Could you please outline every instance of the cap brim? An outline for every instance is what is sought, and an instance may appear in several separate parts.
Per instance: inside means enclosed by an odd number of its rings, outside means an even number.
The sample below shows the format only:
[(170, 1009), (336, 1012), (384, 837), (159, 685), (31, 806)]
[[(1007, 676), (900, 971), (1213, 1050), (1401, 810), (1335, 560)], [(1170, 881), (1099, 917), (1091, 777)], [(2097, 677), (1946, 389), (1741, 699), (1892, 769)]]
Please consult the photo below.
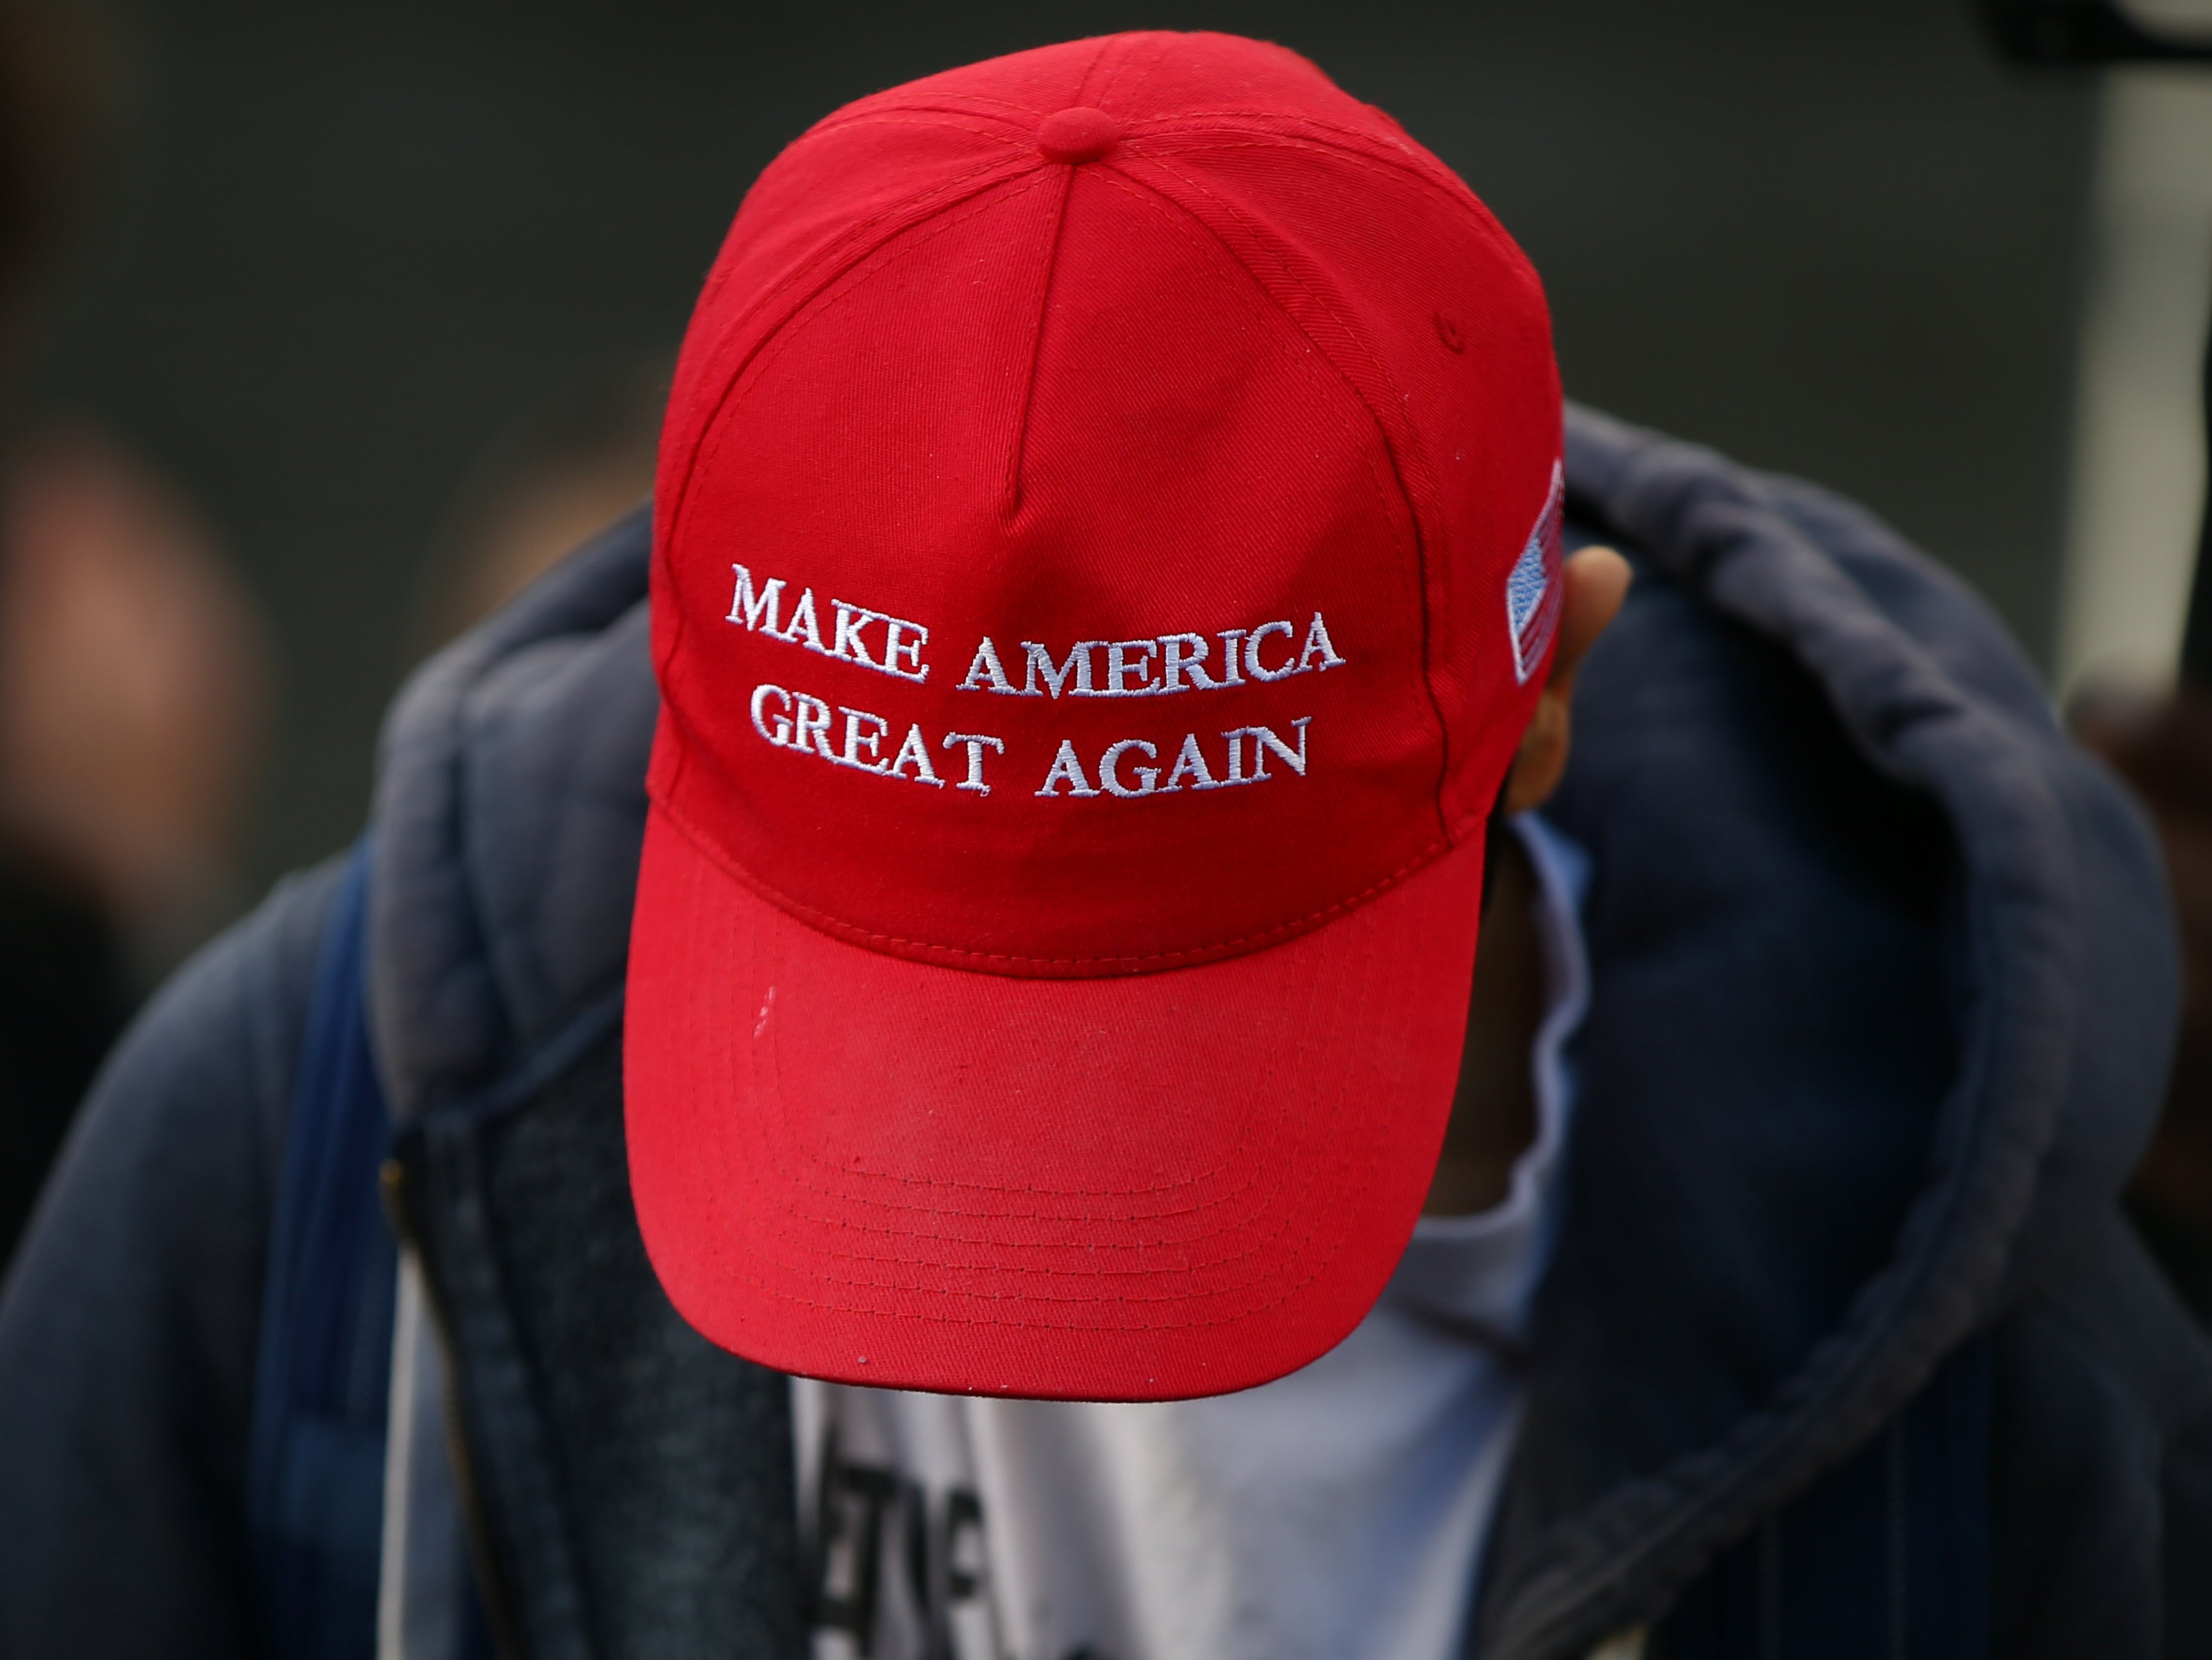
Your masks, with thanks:
[(837, 1381), (950, 1392), (1092, 1400), (1171, 1399), (1238, 1390), (1296, 1371), (1340, 1342), (1370, 1310), (1401, 1257), (1431, 1179), (1457, 1077), (1480, 905), (1483, 848), (1478, 837), (1332, 922), (1263, 952), (1170, 972), (1081, 980), (1018, 978), (933, 966), (848, 945), (792, 919), (726, 873), (656, 806), (648, 825), (631, 943), (624, 1084), (631, 1183), (644, 1239), (662, 1285), (686, 1320), (717, 1345), (775, 1369)]

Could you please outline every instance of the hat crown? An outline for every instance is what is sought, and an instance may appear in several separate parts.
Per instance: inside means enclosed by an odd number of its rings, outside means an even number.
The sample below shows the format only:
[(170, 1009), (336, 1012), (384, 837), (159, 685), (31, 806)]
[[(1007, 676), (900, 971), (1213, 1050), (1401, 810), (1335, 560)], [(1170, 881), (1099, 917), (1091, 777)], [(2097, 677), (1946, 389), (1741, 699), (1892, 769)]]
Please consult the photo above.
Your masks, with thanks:
[(1148, 33), (1068, 44), (971, 66), (864, 100), (818, 123), (766, 172), (739, 213), (691, 323), (672, 398), (657, 496), (653, 639), (665, 710), (651, 781), (662, 809), (727, 872), (801, 921), (872, 950), (1001, 974), (1083, 976), (1166, 969), (1261, 948), (1356, 908), (1471, 834), (1489, 810), (1534, 694), (1526, 559), (1555, 486), (1559, 401), (1541, 290), (1518, 249), (1443, 164), (1291, 52), (1231, 37)]

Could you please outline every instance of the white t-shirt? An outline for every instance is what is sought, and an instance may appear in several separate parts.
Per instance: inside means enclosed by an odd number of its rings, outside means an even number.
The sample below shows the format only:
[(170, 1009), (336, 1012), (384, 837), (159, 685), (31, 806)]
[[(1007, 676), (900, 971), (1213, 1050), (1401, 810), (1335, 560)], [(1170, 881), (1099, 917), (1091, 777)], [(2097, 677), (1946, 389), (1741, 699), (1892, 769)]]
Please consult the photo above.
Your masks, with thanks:
[(793, 1380), (801, 1531), (809, 1564), (816, 1660), (1449, 1660), (1459, 1654), (1486, 1535), (1517, 1428), (1521, 1395), (1512, 1361), (1549, 1239), (1558, 1166), (1573, 1091), (1562, 1052), (1587, 1003), (1588, 973), (1577, 917), (1588, 865), (1579, 849), (1532, 815), (1515, 822), (1538, 872), (1549, 1001), (1532, 1057), (1539, 1130), (1500, 1206), (1470, 1218), (1424, 1218), (1376, 1307), (1337, 1348), (1291, 1377), (1229, 1396), (1162, 1403), (1072, 1403), (929, 1395)]

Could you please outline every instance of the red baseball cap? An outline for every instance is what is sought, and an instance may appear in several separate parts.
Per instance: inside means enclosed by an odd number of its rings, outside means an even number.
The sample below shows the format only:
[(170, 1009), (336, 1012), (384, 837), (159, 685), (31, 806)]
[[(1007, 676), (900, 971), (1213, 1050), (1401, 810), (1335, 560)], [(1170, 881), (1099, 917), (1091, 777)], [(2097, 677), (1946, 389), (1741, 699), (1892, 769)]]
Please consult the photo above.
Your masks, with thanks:
[(1311, 1362), (1364, 1317), (1398, 1262), (1431, 1178), (1457, 1076), (1478, 925), (1486, 825), (1537, 692), (1559, 607), (1561, 406), (1544, 299), (1532, 267), (1463, 183), (1392, 122), (1283, 49), (1224, 35), (1145, 33), (1064, 44), (934, 76), (848, 106), (795, 141), (749, 192), (704, 289), (680, 356), (660, 453), (652, 593), (653, 654), (663, 698), (629, 972), (625, 1093), (632, 1189), (651, 1261), (679, 1311), (715, 1343), (774, 1368), (849, 1383), (1058, 1398), (1164, 1399), (1236, 1390)]

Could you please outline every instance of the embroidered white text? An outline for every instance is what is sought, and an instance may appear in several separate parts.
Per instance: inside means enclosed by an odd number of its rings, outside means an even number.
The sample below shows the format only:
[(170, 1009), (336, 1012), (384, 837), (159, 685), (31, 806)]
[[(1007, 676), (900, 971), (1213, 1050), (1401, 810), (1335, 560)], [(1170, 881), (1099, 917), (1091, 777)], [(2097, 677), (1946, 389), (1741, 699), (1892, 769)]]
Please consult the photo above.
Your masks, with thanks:
[(1057, 657), (1045, 643), (1026, 640), (1018, 643), (1020, 684), (1017, 684), (992, 636), (982, 636), (958, 689), (1028, 696), (1138, 697), (1275, 682), (1341, 666), (1346, 661), (1334, 646), (1322, 616), (1316, 611), (1301, 635), (1290, 620), (1270, 621), (1252, 629), (1225, 629), (1212, 637), (1183, 631), (1145, 639), (1076, 641)]
[[(829, 600), (832, 614), (825, 626), (811, 587), (803, 590), (787, 618), (781, 614), (787, 582), (778, 576), (758, 587), (746, 565), (732, 564), (735, 584), (728, 621), (761, 634), (880, 672), (919, 684), (927, 679), (929, 667), (921, 658), (930, 635), (927, 626), (839, 599)], [(823, 643), (826, 625), (830, 643)]]
[(1219, 760), (1210, 760), (1196, 733), (1185, 733), (1170, 762), (1162, 763), (1162, 747), (1145, 739), (1124, 739), (1107, 745), (1089, 773), (1072, 739), (1062, 739), (1037, 795), (1041, 797), (1139, 797), (1184, 790), (1207, 790), (1269, 781), (1277, 775), (1267, 769), (1271, 755), (1300, 778), (1307, 774), (1309, 715), (1291, 722), (1296, 748), (1269, 727), (1256, 724), (1221, 733), (1226, 749), (1216, 751)]

